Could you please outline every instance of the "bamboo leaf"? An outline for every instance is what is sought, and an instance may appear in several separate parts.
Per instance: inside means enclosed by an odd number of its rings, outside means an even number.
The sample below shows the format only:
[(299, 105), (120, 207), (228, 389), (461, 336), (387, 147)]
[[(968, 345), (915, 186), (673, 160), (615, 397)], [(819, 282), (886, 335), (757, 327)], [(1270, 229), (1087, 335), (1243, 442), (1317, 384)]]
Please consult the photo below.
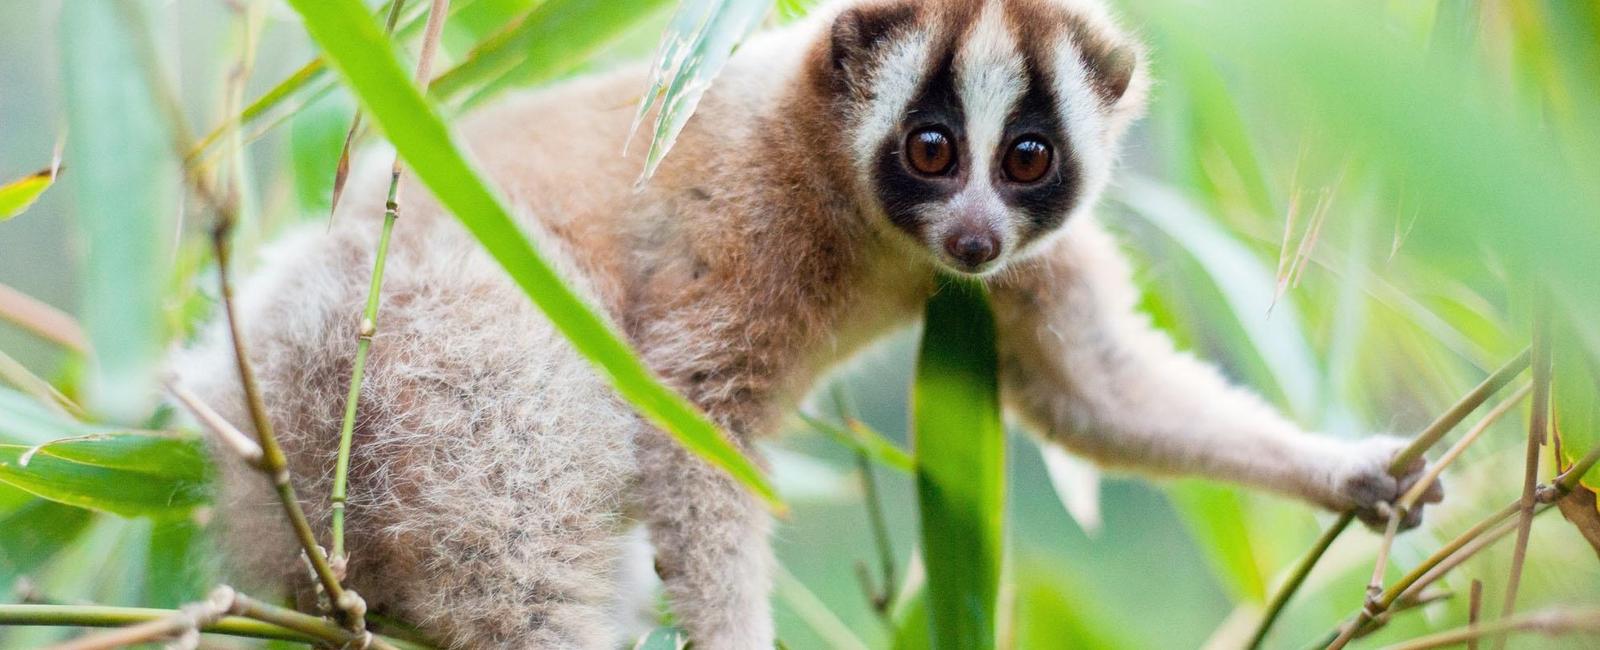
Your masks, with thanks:
[(54, 166), (33, 173), (0, 186), (0, 222), (4, 222), (21, 214), (34, 204), (43, 193), (53, 185), (60, 170)]
[(654, 629), (639, 639), (634, 646), (634, 650), (683, 650), (689, 645), (686, 637), (678, 628), (663, 626)]
[(430, 87), (430, 94), (439, 101), (450, 102), (468, 96), (463, 105), (468, 107), (480, 104), (512, 86), (529, 86), (553, 79), (572, 70), (666, 4), (667, 0), (612, 0), (605, 2), (586, 0), (546, 0), (516, 24), (486, 39), (471, 51), (462, 62), (436, 79)]
[(166, 517), (181, 515), (207, 501), (205, 466), (193, 440), (141, 434), (122, 434), (113, 436), (61, 441), (40, 446), (0, 445), (0, 482), (58, 503), (131, 517), (143, 516)]
[(673, 17), (656, 54), (648, 91), (638, 109), (631, 132), (636, 133), (652, 110), (656, 111), (651, 142), (641, 180), (646, 180), (652, 175), (693, 113), (701, 97), (727, 62), (736, 46), (757, 27), (772, 6), (774, 0), (683, 0)]
[(1002, 527), (1005, 504), (1005, 438), (999, 400), (995, 325), (983, 286), (974, 282), (952, 278), (943, 280), (939, 291), (928, 301), (923, 337), (917, 365), (912, 406), (923, 551), (927, 567), (928, 603), (932, 648), (976, 649), (996, 647), (996, 610), (1002, 555)]
[(851, 419), (844, 428), (803, 412), (797, 415), (809, 426), (827, 435), (842, 445), (867, 456), (868, 459), (882, 466), (908, 473), (915, 472), (915, 462), (911, 455), (900, 449), (882, 435), (858, 420)]
[(161, 290), (167, 283), (168, 244), (172, 238), (178, 176), (171, 160), (171, 139), (156, 98), (146, 84), (128, 81), (146, 79), (135, 38), (117, 4), (92, 0), (69, 0), (60, 12), (62, 41), (73, 45), (62, 48), (68, 127), (67, 157), (74, 165), (70, 176), (84, 248), (80, 275), (82, 319), (94, 351), (85, 407), (115, 422), (130, 423), (144, 419), (154, 402), (154, 373), (165, 345)]
[[(46, 562), (80, 535), (87, 527), (92, 515), (89, 511), (31, 497), (25, 504), (0, 516), (0, 546), (0, 585), (9, 585), (14, 578), (32, 571)], [(0, 490), (11, 492), (12, 488), (0, 485)]]
[(0, 443), (32, 445), (70, 436), (78, 436), (104, 432), (110, 429), (76, 421), (48, 408), (24, 394), (0, 387)]
[(602, 369), (619, 393), (652, 422), (677, 438), (682, 444), (751, 489), (770, 505), (782, 509), (775, 492), (754, 466), (703, 413), (659, 381), (601, 316), (571, 289), (535, 249), (512, 218), (507, 207), (466, 160), (438, 113), (428, 104), (396, 61), (392, 47), (358, 2), (351, 0), (290, 0), (304, 18), (307, 29), (339, 72), (415, 173), (477, 239), (581, 353)]
[(1234, 318), (1243, 329), (1257, 356), (1269, 371), (1295, 413), (1305, 416), (1314, 414), (1322, 391), (1319, 365), (1304, 332), (1301, 316), (1290, 301), (1279, 304), (1269, 320), (1266, 312), (1273, 302), (1274, 273), (1239, 242), (1180, 194), (1155, 182), (1134, 177), (1122, 179), (1114, 199), (1130, 208), (1135, 216), (1154, 226), (1189, 253), (1221, 293)]

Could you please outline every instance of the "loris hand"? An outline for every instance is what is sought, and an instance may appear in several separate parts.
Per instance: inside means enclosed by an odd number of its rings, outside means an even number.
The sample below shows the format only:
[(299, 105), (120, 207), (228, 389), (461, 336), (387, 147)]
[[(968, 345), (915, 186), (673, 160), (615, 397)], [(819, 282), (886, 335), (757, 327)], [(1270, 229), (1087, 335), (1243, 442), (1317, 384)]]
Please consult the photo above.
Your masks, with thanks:
[[(1420, 457), (1409, 465), (1398, 479), (1389, 473), (1389, 466), (1408, 441), (1388, 436), (1380, 436), (1362, 440), (1351, 444), (1349, 457), (1332, 478), (1335, 492), (1345, 500), (1344, 507), (1353, 508), (1355, 515), (1368, 526), (1375, 529), (1383, 529), (1389, 521), (1379, 507), (1380, 503), (1391, 505), (1423, 478), (1426, 468), (1426, 460)], [(1401, 530), (1413, 528), (1421, 522), (1425, 504), (1441, 502), (1443, 495), (1442, 485), (1436, 480), (1428, 488), (1417, 505), (1407, 512), (1400, 525)]]

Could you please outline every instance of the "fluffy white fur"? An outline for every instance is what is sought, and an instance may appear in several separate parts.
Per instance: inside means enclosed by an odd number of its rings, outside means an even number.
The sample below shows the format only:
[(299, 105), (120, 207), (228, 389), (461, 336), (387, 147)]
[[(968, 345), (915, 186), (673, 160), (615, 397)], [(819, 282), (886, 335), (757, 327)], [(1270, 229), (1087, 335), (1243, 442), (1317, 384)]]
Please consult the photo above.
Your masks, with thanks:
[[(1355, 508), (1368, 520), (1406, 484), (1385, 474), (1393, 442), (1347, 443), (1306, 434), (1248, 391), (1227, 384), (1213, 368), (1177, 351), (1134, 310), (1136, 292), (1116, 246), (1087, 213), (1107, 179), (1122, 133), (1142, 109), (1147, 81), (1141, 59), (1127, 78), (1114, 55), (1141, 51), (1095, 9), (1083, 12), (1060, 0), (851, 0), (781, 32), (762, 35), (737, 53), (650, 184), (634, 188), (643, 152), (618, 157), (645, 74), (642, 65), (583, 79), (490, 107), (462, 123), (463, 138), (562, 273), (615, 323), (654, 371), (718, 421), (743, 449), (771, 431), (823, 373), (884, 334), (915, 320), (943, 264), (940, 251), (888, 226), (871, 178), (884, 139), (904, 137), (903, 120), (939, 48), (975, 39), (960, 53), (970, 132), (992, 149), (1019, 91), (1018, 51), (1049, 63), (1063, 121), (1085, 166), (1067, 226), (1039, 235), (988, 275), (1001, 330), (1003, 385), (1010, 406), (1042, 434), (1102, 463), (1170, 474), (1197, 474), (1295, 495), (1330, 508)], [(615, 648), (639, 612), (637, 557), (628, 555), (630, 528), (644, 525), (675, 617), (702, 650), (771, 649), (769, 518), (751, 496), (633, 414), (442, 208), (420, 191), (401, 208), (357, 423), (349, 502), (350, 583), (378, 610), (419, 624), (437, 638), (461, 647)], [(383, 177), (356, 183), (330, 232), (316, 224), (273, 246), (240, 294), (246, 343), (305, 506), (322, 529), (343, 403), (380, 218)], [(307, 584), (264, 478), (235, 464), (226, 469), (221, 512), (239, 567), (276, 585)], [(222, 328), (173, 360), (179, 379), (240, 426), (248, 422)], [(986, 173), (932, 213), (934, 231), (984, 211), (1008, 211)], [(1017, 247), (1019, 220), (1005, 213), (1005, 247)], [(847, 18), (867, 30), (834, 31)]]

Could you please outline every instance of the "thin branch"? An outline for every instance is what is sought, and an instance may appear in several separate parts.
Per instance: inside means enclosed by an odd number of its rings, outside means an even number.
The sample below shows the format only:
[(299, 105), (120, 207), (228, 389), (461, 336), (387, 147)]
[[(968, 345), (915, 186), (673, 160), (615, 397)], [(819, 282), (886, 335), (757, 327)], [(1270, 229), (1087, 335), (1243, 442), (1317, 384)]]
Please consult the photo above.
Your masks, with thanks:
[[(1471, 583), (1469, 600), (1468, 623), (1469, 627), (1477, 626), (1480, 621), (1483, 591), (1483, 582), (1478, 579), (1473, 579)], [(1466, 641), (1467, 650), (1479, 650), (1479, 640), (1475, 637)]]
[(68, 314), (4, 284), (0, 284), (0, 319), (12, 323), (42, 339), (54, 343), (80, 355), (88, 354), (89, 346), (82, 327)]
[[(356, 416), (366, 363), (372, 340), (377, 331), (377, 318), (384, 272), (393, 228), (398, 218), (399, 198), (403, 167), (397, 151), (392, 166), (384, 219), (375, 257), (367, 299), (359, 329), (357, 347), (345, 409), (341, 424), (339, 446), (331, 495), (331, 530), (333, 557), (340, 566), (345, 564), (344, 526), (347, 497), (348, 473)], [(449, 9), (449, 0), (432, 0), (415, 73), (416, 84), (425, 87), (431, 75), (431, 65)], [(391, 20), (397, 13), (402, 0), (396, 0), (396, 10), (391, 13)]]
[[(1509, 362), (1494, 372), (1433, 422), (1396, 456), (1390, 467), (1390, 474), (1399, 475), (1428, 449), (1529, 365), (1531, 352), (1525, 349)], [(1344, 512), (1319, 538), (1311, 550), (1299, 561), (1287, 580), (1271, 600), (1247, 647), (1253, 650), (1260, 647), (1271, 628), (1294, 593), (1300, 588), (1324, 553), (1354, 519), (1354, 512)]]
[(62, 415), (74, 419), (84, 419), (87, 415), (82, 407), (63, 394), (47, 381), (34, 374), (23, 364), (3, 352), (0, 352), (0, 382), (7, 383), (35, 398), (39, 403)]
[[(233, 288), (229, 275), (230, 259), (229, 237), (239, 217), (237, 202), (227, 195), (220, 195), (211, 186), (198, 166), (187, 162), (183, 165), (184, 179), (217, 216), (211, 238), (221, 292), (221, 299), (239, 376), (251, 419), (262, 448), (262, 468), (272, 481), (289, 522), (326, 593), (352, 626), (358, 625), (360, 617), (354, 614), (366, 609), (358, 596), (343, 589), (327, 562), (327, 558), (318, 544), (292, 486), (285, 456), (275, 436), (251, 366), (235, 304)], [(153, 95), (167, 117), (176, 155), (181, 157), (192, 148), (192, 136), (185, 117), (177, 104), (176, 94), (162, 72), (154, 47), (150, 42), (143, 12), (137, 4), (125, 0), (116, 4), (127, 20), (134, 25), (135, 43)]]
[(1301, 558), (1282, 587), (1273, 596), (1247, 647), (1253, 650), (1260, 647), (1273, 624), (1282, 612), (1288, 601), (1307, 578), (1317, 563), (1336, 539), (1350, 524), (1354, 519), (1354, 512), (1348, 511), (1341, 515), (1319, 538), (1307, 554)]
[[(1519, 505), (1520, 514), (1507, 585), (1506, 586), (1501, 618), (1508, 619), (1513, 615), (1525, 561), (1537, 499), (1536, 494), (1541, 449), (1547, 441), (1549, 426), (1548, 420), (1552, 375), (1551, 344), (1548, 313), (1542, 304), (1535, 316), (1533, 339), (1533, 392), (1524, 470), (1523, 490)], [(1498, 636), (1494, 647), (1504, 649), (1506, 637)]]
[[(363, 636), (318, 617), (260, 603), (237, 593), (230, 614), (200, 628), (200, 632), (238, 637), (281, 640), (312, 644), (330, 644), (337, 646), (360, 641)], [(115, 627), (134, 625), (170, 618), (179, 611), (171, 609), (85, 605), (0, 604), (0, 626)], [(426, 650), (426, 646), (374, 634), (371, 647), (398, 650)], [(271, 618), (289, 625), (267, 620)]]
[[(351, 125), (348, 131), (337, 163), (330, 205), (330, 222), (338, 207), (349, 173), (351, 151), (362, 123), (363, 114), (358, 108), (352, 119)], [(385, 34), (392, 38), (397, 22), (407, 0), (392, 0), (385, 23)]]
[(1579, 632), (1600, 632), (1600, 609), (1569, 610), (1565, 609), (1551, 609), (1507, 618), (1481, 625), (1473, 625), (1435, 634), (1388, 646), (1383, 650), (1425, 650), (1449, 646), (1492, 635), (1503, 637), (1511, 632), (1534, 632), (1550, 636)]
[(215, 624), (231, 610), (236, 595), (233, 589), (223, 586), (212, 591), (205, 600), (182, 607), (168, 616), (100, 633), (90, 634), (53, 646), (51, 650), (106, 650), (177, 637), (197, 636), (200, 629)]
[(1402, 515), (1411, 510), (1427, 491), (1428, 487), (1438, 479), (1446, 468), (1461, 456), (1465, 449), (1475, 442), (1488, 429), (1500, 420), (1530, 394), (1533, 385), (1529, 384), (1524, 386), (1492, 409), (1471, 429), (1433, 464), (1425, 475), (1413, 485), (1411, 489), (1397, 501), (1397, 508)]
[(1398, 455), (1390, 465), (1391, 473), (1397, 474), (1402, 472), (1472, 412), (1529, 366), (1531, 356), (1529, 348), (1524, 350), (1484, 380), (1431, 424)]
[(181, 386), (169, 381), (166, 385), (168, 392), (189, 410), (191, 414), (218, 437), (227, 446), (252, 466), (261, 469), (263, 454), (261, 447), (234, 426), (192, 392)]

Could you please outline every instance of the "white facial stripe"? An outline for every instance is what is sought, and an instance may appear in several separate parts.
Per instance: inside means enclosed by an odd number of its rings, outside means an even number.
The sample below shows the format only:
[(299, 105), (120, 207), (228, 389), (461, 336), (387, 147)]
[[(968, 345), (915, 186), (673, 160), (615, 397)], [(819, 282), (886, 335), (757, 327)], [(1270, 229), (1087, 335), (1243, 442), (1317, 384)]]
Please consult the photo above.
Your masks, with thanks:
[(966, 116), (967, 147), (971, 166), (969, 178), (986, 182), (990, 175), (990, 169), (1010, 114), (1026, 90), (1025, 62), (1009, 29), (1000, 2), (991, 0), (985, 5), (977, 22), (972, 28), (955, 61), (957, 90)]
[(1062, 117), (1073, 154), (1079, 162), (1081, 178), (1079, 206), (1092, 202), (1092, 194), (1100, 189), (1108, 178), (1111, 164), (1104, 135), (1106, 126), (1101, 97), (1095, 92), (1076, 44), (1068, 37), (1058, 43), (1054, 52), (1055, 92), (1061, 107)]
[(854, 155), (860, 168), (870, 168), (884, 139), (894, 132), (928, 73), (926, 63), (928, 59), (932, 40), (928, 32), (920, 30), (887, 44), (879, 59), (871, 82), (874, 92), (873, 101), (862, 111), (854, 144)]

